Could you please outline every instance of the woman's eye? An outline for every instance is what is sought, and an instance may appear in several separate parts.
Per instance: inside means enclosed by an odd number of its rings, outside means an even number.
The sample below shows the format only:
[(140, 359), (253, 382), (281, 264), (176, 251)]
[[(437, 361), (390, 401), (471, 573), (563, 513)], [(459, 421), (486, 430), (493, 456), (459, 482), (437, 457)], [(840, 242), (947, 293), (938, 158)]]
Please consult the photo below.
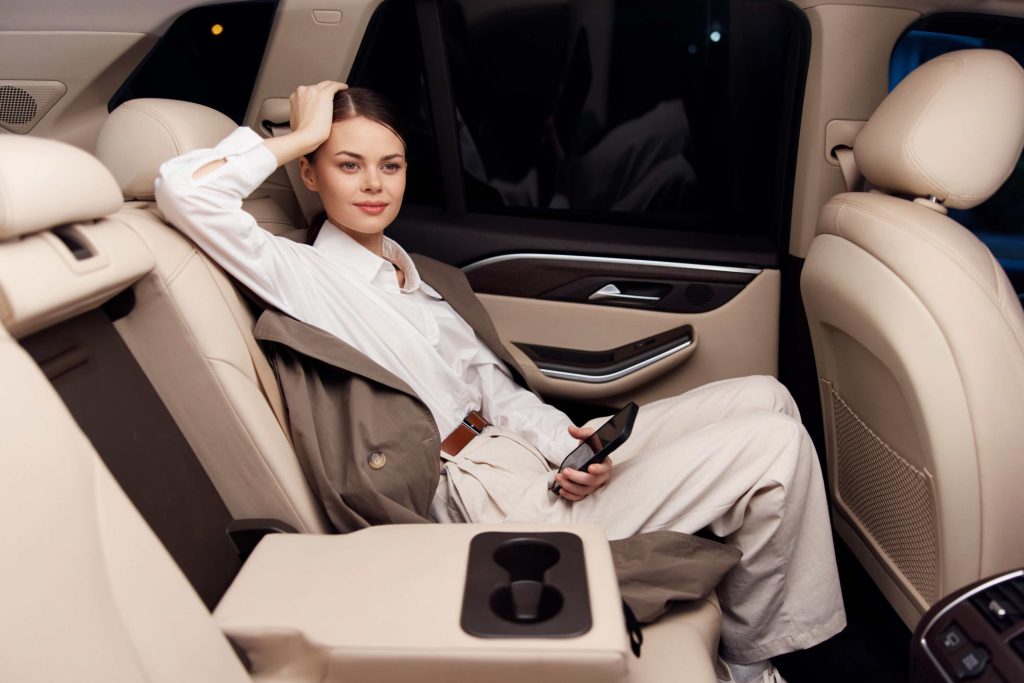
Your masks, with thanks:
[(354, 162), (343, 162), (340, 166), (343, 171), (353, 172), (359, 170), (359, 166)]
[(391, 162), (384, 164), (382, 168), (384, 172), (389, 173), (395, 173), (399, 171), (402, 167), (400, 163), (394, 162)]

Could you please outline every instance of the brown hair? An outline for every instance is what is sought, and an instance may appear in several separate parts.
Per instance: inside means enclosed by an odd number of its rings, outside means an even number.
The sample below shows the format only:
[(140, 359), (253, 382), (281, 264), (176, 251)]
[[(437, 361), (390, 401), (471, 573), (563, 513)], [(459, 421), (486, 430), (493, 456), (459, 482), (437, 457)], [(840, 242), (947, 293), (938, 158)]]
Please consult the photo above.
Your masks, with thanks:
[[(362, 117), (380, 124), (388, 128), (406, 145), (398, 112), (388, 99), (376, 91), (360, 87), (351, 87), (334, 94), (332, 121), (336, 123), (351, 118)], [(306, 242), (311, 245), (315, 240), (326, 218), (326, 212), (322, 211), (315, 215), (307, 233)], [(317, 149), (305, 156), (311, 164), (314, 160)]]

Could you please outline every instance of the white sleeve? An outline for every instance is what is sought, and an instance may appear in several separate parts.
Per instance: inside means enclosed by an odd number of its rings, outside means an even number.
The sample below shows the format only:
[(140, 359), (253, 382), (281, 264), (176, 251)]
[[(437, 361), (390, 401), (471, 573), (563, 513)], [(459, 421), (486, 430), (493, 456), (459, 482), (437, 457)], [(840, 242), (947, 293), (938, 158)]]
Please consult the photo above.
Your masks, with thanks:
[[(213, 148), (197, 150), (164, 162), (155, 183), (156, 201), (164, 216), (232, 276), (269, 304), (290, 315), (299, 316), (304, 292), (309, 290), (302, 286), (309, 274), (301, 262), (301, 249), (305, 246), (273, 235), (258, 226), (254, 218), (242, 208), (242, 201), (278, 167), (276, 156), (263, 144), (262, 138), (249, 128), (239, 128)], [(221, 167), (197, 179), (192, 176), (201, 167), (220, 159), (227, 161)]]
[(483, 412), (485, 417), (494, 424), (517, 432), (540, 451), (550, 463), (556, 466), (580, 443), (568, 433), (568, 427), (574, 423), (560, 410), (543, 402), (534, 394), (516, 384), (507, 373), (504, 367), (489, 363), (478, 367), (483, 389)]

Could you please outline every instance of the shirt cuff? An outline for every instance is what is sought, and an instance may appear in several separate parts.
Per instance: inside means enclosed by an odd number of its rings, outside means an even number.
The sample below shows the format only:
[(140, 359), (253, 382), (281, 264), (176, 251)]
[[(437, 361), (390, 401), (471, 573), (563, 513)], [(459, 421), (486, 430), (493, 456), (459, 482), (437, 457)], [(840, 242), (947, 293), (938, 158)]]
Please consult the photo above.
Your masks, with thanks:
[(263, 183), (270, 174), (278, 167), (277, 158), (264, 144), (264, 139), (249, 127), (239, 127), (200, 158), (192, 162), (189, 172), (190, 176), (197, 170), (211, 161), (223, 158), (228, 162), (221, 168), (194, 181), (201, 186), (218, 178), (217, 183), (226, 182), (244, 197), (248, 195)]

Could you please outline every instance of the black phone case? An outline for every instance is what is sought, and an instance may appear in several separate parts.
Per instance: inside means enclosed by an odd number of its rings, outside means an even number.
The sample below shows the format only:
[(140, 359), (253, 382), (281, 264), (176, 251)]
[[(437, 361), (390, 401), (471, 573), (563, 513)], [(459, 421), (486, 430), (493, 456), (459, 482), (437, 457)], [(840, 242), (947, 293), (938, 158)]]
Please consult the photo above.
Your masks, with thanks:
[[(603, 462), (608, 456), (625, 442), (630, 436), (639, 408), (636, 403), (630, 402), (623, 410), (629, 409), (632, 406), (632, 411), (628, 421), (624, 429), (598, 453), (597, 453), (578, 470), (586, 472), (590, 465)], [(561, 488), (557, 483), (553, 483), (552, 487), (549, 490), (556, 495), (560, 492)], [(558, 470), (560, 473), (565, 466), (565, 462), (573, 453), (569, 453), (559, 466)], [(615, 418), (613, 416), (609, 421)]]

